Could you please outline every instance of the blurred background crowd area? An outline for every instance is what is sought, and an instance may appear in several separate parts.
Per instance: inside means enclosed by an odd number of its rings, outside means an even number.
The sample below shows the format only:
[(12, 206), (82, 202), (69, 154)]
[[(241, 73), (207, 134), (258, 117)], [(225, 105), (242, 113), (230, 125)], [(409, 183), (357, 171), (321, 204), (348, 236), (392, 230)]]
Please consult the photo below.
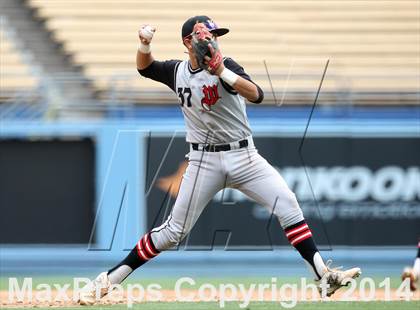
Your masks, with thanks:
[(418, 106), (420, 89), (420, 2), (413, 0), (389, 1), (385, 0), (365, 1), (348, 0), (344, 1), (313, 1), (275, 0), (253, 1), (242, 0), (201, 2), (198, 6), (194, 1), (82, 0), (0, 0), (1, 20), (1, 81), (0, 112), (2, 118), (96, 118), (111, 117), (116, 107), (133, 110), (146, 105), (167, 105), (176, 103), (176, 98), (166, 86), (139, 76), (136, 70), (135, 55), (138, 44), (137, 32), (142, 24), (156, 25), (157, 31), (153, 43), (153, 55), (157, 60), (186, 59), (185, 49), (182, 44), (180, 31), (182, 24), (188, 17), (199, 14), (210, 15), (219, 26), (230, 28), (231, 32), (220, 40), (222, 53), (238, 61), (266, 93), (264, 104), (280, 103), (286, 106), (311, 105), (328, 58), (330, 63), (323, 86), (321, 105), (356, 106)]

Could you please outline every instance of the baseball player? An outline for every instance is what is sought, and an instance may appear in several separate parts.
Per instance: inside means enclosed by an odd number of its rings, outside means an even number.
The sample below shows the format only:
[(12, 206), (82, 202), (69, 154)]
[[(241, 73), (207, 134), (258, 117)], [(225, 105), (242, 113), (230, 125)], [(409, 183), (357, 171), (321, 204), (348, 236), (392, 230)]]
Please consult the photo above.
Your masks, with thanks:
[(408, 278), (410, 282), (410, 287), (411, 291), (416, 291), (417, 287), (416, 282), (419, 280), (420, 276), (420, 239), (419, 239), (417, 247), (418, 248), (417, 252), (417, 256), (414, 261), (414, 263), (412, 267), (405, 267), (402, 274), (402, 279), (403, 281)]
[(139, 32), (140, 44), (137, 53), (137, 70), (143, 76), (165, 84), (175, 93), (184, 116), (186, 127), (186, 140), (190, 145), (190, 151), (188, 155), (188, 166), (183, 177), (175, 204), (169, 216), (161, 226), (153, 229), (144, 235), (124, 260), (108, 271), (102, 273), (84, 289), (80, 296), (80, 304), (94, 304), (98, 298), (104, 296), (111, 285), (120, 283), (136, 269), (164, 251), (177, 246), (190, 231), (205, 207), (215, 194), (226, 187), (235, 188), (241, 191), (277, 217), (291, 245), (295, 247), (309, 267), (318, 283), (326, 283), (328, 288), (323, 293), (329, 296), (342, 286), (347, 284), (350, 278), (357, 278), (361, 273), (360, 267), (343, 271), (329, 268), (324, 262), (314, 242), (310, 228), (305, 221), (295, 195), (288, 187), (281, 175), (259, 154), (254, 144), (245, 108), (245, 99), (256, 104), (261, 103), (263, 99), (263, 92), (238, 63), (231, 58), (222, 56), (218, 43), (218, 38), (228, 33), (228, 29), (218, 27), (208, 16), (193, 16), (182, 25), (182, 43), (188, 51), (189, 60), (178, 60), (158, 61), (153, 58), (151, 50), (151, 42), (155, 29), (149, 26), (143, 26)]

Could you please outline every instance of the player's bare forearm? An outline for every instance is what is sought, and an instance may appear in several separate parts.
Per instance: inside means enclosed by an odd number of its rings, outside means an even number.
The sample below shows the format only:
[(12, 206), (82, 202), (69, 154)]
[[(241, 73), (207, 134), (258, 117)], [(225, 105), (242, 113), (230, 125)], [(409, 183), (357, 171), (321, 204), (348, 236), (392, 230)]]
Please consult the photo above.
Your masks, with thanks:
[(137, 53), (136, 59), (137, 67), (138, 70), (142, 70), (148, 67), (154, 60), (154, 59), (151, 53), (146, 53), (148, 54), (143, 53), (138, 50)]
[(252, 102), (256, 101), (259, 97), (259, 94), (257, 86), (251, 82), (239, 76), (237, 80), (233, 85), (232, 87), (243, 97)]
[(142, 70), (148, 67), (154, 60), (154, 59), (151, 53), (150, 43), (151, 43), (154, 33), (157, 29), (149, 25), (143, 25), (140, 30), (139, 29), (138, 36), (140, 41), (140, 45), (138, 49), (136, 58), (137, 68), (138, 70)]
[[(257, 103), (261, 102), (262, 98), (259, 90), (257, 86), (253, 83), (242, 77), (238, 75), (235, 76), (237, 76), (236, 81), (232, 84), (231, 85), (240, 95), (248, 100), (248, 101), (253, 102), (257, 102)], [(225, 69), (225, 67), (223, 63), (221, 63), (219, 67), (216, 69), (215, 74), (222, 78), (223, 80), (222, 73)]]

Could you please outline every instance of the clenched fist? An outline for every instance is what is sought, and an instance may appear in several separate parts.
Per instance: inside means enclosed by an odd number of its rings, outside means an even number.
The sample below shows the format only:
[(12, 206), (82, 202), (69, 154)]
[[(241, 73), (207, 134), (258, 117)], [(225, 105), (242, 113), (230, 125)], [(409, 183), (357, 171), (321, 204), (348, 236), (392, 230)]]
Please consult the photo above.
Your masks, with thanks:
[(143, 25), (140, 29), (138, 33), (141, 43), (146, 45), (150, 44), (151, 41), (156, 30), (156, 28), (149, 25)]

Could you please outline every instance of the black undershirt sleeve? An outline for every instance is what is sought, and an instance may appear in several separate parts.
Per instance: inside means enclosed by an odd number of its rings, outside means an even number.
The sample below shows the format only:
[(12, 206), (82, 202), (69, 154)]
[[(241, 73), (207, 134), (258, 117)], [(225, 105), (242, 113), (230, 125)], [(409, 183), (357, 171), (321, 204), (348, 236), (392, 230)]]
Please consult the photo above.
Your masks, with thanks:
[[(256, 83), (252, 81), (250, 77), (244, 70), (240, 65), (231, 58), (226, 58), (225, 57), (224, 62), (225, 67), (237, 74), (243, 78), (253, 83), (257, 88), (259, 96), (258, 96), (257, 100), (250, 102), (256, 103), (260, 103), (262, 102), (264, 98), (264, 94), (262, 90)], [(224, 87), (229, 93), (235, 94), (237, 93), (232, 87), (221, 80)]]
[(175, 85), (176, 71), (178, 64), (182, 61), (178, 60), (158, 61), (154, 60), (148, 67), (142, 70), (138, 69), (138, 72), (143, 76), (154, 80), (162, 83), (166, 85), (175, 92)]

